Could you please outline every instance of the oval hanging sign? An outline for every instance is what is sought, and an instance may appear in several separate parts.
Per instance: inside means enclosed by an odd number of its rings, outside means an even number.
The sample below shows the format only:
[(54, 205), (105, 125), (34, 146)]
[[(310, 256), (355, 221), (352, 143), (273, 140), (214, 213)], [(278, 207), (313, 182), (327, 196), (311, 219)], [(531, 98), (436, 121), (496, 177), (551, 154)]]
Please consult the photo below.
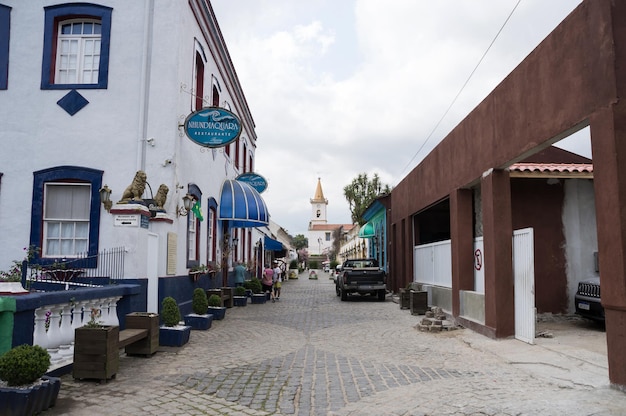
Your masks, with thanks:
[(236, 140), (241, 133), (242, 127), (239, 118), (234, 114), (222, 108), (216, 107), (207, 107), (193, 113), (186, 117), (184, 124), (184, 129), (187, 137), (196, 143), (204, 147), (217, 148), (225, 146)]
[(256, 190), (259, 193), (261, 193), (267, 189), (267, 183), (266, 179), (262, 176), (252, 172), (248, 172), (250, 173), (245, 173), (240, 175), (236, 177), (236, 180), (246, 183)]

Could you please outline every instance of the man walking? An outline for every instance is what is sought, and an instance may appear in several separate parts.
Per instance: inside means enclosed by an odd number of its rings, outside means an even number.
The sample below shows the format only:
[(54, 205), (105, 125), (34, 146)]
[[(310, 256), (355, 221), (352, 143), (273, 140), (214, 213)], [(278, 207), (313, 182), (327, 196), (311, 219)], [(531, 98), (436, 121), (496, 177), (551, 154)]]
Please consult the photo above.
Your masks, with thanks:
[(282, 283), (282, 271), (278, 264), (278, 262), (275, 262), (275, 265), (273, 277), (274, 282), (273, 286), (274, 292), (274, 299), (276, 300), (280, 300), (281, 289)]

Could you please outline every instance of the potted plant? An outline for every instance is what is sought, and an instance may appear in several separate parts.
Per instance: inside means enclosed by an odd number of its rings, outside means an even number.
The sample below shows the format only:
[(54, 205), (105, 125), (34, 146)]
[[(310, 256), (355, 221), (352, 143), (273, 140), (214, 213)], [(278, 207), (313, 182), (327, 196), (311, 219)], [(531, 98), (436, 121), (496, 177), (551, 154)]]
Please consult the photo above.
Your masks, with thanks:
[(246, 306), (247, 304), (248, 299), (246, 295), (246, 291), (245, 287), (241, 286), (237, 286), (239, 287), (235, 287), (233, 300), (234, 306)]
[(204, 274), (208, 274), (209, 270), (207, 266), (203, 264), (200, 264), (200, 265), (192, 267), (189, 271), (189, 277), (195, 282)]
[(297, 279), (298, 277), (299, 272), (298, 267), (298, 261), (294, 259), (290, 261), (289, 268), (288, 272), (286, 277), (289, 279)]
[(37, 345), (29, 345), (26, 344), (12, 348), (0, 357), (0, 407), (0, 415), (26, 415), (37, 414), (54, 406), (60, 389), (61, 380), (56, 377), (44, 376), (50, 365), (50, 356), (46, 350)]
[(207, 330), (212, 326), (213, 315), (207, 313), (208, 301), (205, 290), (201, 288), (197, 288), (193, 290), (192, 301), (192, 314), (185, 315), (184, 320), (185, 324), (196, 330)]
[(90, 314), (90, 320), (83, 326), (75, 329), (74, 352), (74, 356), (72, 370), (72, 374), (75, 379), (93, 379), (106, 380), (110, 379), (117, 373), (119, 366), (119, 352), (118, 348), (119, 334), (119, 327), (116, 325), (105, 325), (98, 319), (102, 316), (100, 309), (92, 308)]
[(208, 307), (207, 312), (212, 315), (214, 320), (220, 320), (224, 319), (226, 311), (226, 307), (222, 306), (222, 302), (220, 296), (213, 294), (208, 297)]
[(266, 295), (262, 291), (262, 287), (261, 283), (259, 279), (255, 277), (250, 280), (243, 283), (248, 286), (252, 291), (252, 295), (251, 300), (252, 304), (262, 304), (266, 303), (267, 299)]
[(191, 330), (191, 326), (179, 325), (181, 317), (180, 311), (177, 303), (175, 299), (170, 296), (163, 298), (161, 316), (163, 320), (163, 324), (159, 330), (159, 344), (163, 346), (169, 346), (180, 347), (186, 344), (189, 340)]

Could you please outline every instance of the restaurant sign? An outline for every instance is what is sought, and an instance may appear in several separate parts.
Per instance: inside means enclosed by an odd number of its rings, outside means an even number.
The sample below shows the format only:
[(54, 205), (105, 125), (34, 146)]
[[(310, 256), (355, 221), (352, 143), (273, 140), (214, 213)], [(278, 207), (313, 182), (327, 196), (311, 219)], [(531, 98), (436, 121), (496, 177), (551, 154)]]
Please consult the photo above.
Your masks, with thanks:
[(262, 176), (252, 172), (248, 172), (250, 173), (245, 173), (240, 175), (236, 177), (236, 180), (242, 182), (246, 183), (256, 190), (259, 194), (265, 191), (268, 185), (266, 179)]
[(207, 107), (188, 115), (184, 123), (184, 130), (187, 137), (196, 143), (204, 147), (215, 148), (223, 147), (238, 139), (242, 130), (241, 122), (236, 115), (222, 108), (216, 107)]

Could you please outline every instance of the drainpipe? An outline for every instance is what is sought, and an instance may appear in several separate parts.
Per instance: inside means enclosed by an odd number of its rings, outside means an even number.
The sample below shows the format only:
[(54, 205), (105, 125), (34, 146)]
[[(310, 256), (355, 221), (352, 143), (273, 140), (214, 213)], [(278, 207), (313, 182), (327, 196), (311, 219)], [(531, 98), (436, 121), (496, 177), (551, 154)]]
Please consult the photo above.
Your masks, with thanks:
[(142, 55), (142, 68), (141, 70), (142, 78), (139, 101), (139, 119), (138, 131), (140, 132), (139, 143), (140, 149), (137, 163), (138, 169), (145, 172), (147, 143), (148, 117), (151, 68), (152, 44), (152, 38), (154, 18), (154, 0), (146, 0), (144, 16), (144, 31), (143, 38), (144, 52)]

